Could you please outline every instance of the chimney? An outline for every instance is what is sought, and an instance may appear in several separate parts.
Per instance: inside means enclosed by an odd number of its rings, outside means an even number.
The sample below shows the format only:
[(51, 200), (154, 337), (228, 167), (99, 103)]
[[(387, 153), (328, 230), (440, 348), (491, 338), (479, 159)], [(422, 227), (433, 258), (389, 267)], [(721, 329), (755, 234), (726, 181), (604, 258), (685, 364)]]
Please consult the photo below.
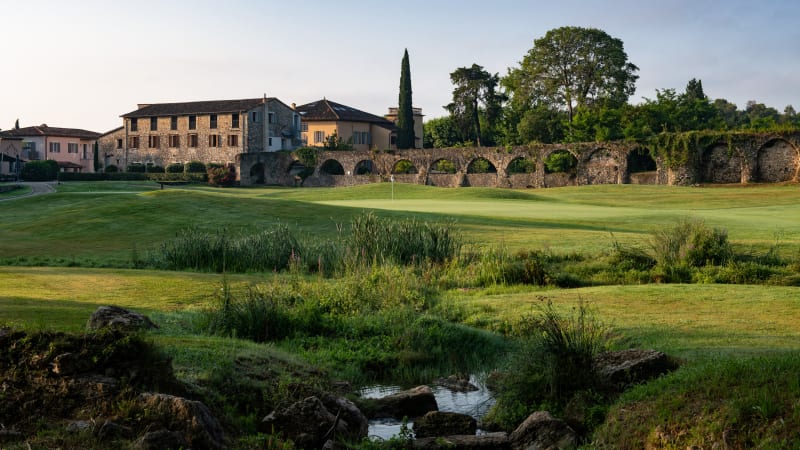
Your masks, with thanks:
[(296, 109), (296, 103), (292, 102), (294, 103), (291, 103), (291, 109), (294, 110)]
[(147, 107), (152, 105), (150, 104), (137, 104), (137, 109), (141, 109)]

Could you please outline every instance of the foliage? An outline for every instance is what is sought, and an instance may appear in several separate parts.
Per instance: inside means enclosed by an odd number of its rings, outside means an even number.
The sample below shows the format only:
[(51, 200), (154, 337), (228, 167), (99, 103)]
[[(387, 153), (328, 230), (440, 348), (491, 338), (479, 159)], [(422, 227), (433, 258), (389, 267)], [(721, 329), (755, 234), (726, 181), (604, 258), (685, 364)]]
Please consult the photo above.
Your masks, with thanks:
[(546, 173), (574, 173), (577, 166), (577, 160), (570, 152), (563, 150), (552, 152), (544, 161)]
[(207, 171), (208, 177), (208, 184), (214, 186), (232, 186), (236, 181), (236, 166), (230, 163), (227, 167), (209, 167)]
[(671, 227), (660, 229), (654, 232), (650, 242), (650, 246), (655, 260), (658, 264), (664, 267), (684, 266), (693, 267), (723, 264), (731, 258), (732, 250), (727, 238), (727, 231), (716, 228), (710, 228), (700, 221), (683, 219)]
[(46, 160), (44, 161), (29, 161), (23, 166), (20, 175), (21, 178), (27, 181), (47, 181), (54, 180), (58, 177), (59, 169), (57, 162), (53, 160)]
[(138, 163), (132, 163), (127, 166), (125, 171), (131, 173), (145, 173), (146, 171), (146, 167), (144, 164)]
[(432, 169), (433, 172), (445, 173), (452, 174), (456, 173), (456, 167), (454, 162), (446, 159), (440, 159), (433, 164)]
[(311, 168), (316, 167), (318, 160), (318, 150), (313, 147), (301, 147), (294, 150), (294, 154), (301, 163), (305, 166)]
[(536, 164), (533, 160), (526, 158), (516, 158), (509, 164), (507, 172), (510, 174), (530, 174), (535, 172), (536, 168)]
[(398, 115), (397, 128), (398, 126), (396, 145), (398, 149), (405, 149), (414, 148), (415, 141), (412, 95), (409, 56), (406, 48), (401, 64), (401, 73), (398, 106)]
[(115, 173), (119, 172), (119, 167), (113, 164), (110, 164), (103, 169), (104, 173)]
[(497, 126), (501, 117), (502, 106), (505, 96), (497, 91), (499, 76), (485, 71), (482, 66), (474, 64), (470, 67), (460, 67), (450, 74), (451, 81), (454, 85), (453, 100), (446, 108), (454, 120), (462, 142), (475, 142), (477, 146), (494, 145)]
[(184, 168), (186, 173), (206, 173), (207, 169), (206, 165), (200, 161), (193, 160), (186, 163)]
[(182, 163), (172, 163), (168, 165), (167, 165), (165, 169), (166, 174), (167, 173), (184, 173), (184, 164)]
[(451, 116), (446, 116), (427, 120), (429, 121), (423, 123), (423, 136), (425, 148), (446, 148), (459, 146), (462, 142), (461, 135), (455, 119)]
[(416, 167), (408, 160), (400, 160), (394, 165), (392, 173), (397, 174), (410, 174), (417, 173)]
[(543, 409), (560, 416), (569, 402), (580, 393), (598, 391), (599, 387), (593, 363), (594, 357), (610, 347), (611, 329), (598, 320), (593, 312), (582, 301), (568, 316), (561, 313), (550, 301), (539, 299), (542, 303), (535, 314), (521, 319), (516, 332), (524, 341), (517, 353), (512, 356), (510, 365), (500, 380), (500, 395), (488, 419), (507, 429), (513, 429), (532, 412)]
[(344, 139), (340, 137), (336, 131), (335, 131), (329, 135), (325, 137), (325, 141), (323, 146), (325, 150), (353, 150), (352, 142)]
[(483, 158), (477, 158), (471, 162), (467, 168), (467, 173), (481, 174), (492, 173), (496, 173), (496, 169), (487, 159)]

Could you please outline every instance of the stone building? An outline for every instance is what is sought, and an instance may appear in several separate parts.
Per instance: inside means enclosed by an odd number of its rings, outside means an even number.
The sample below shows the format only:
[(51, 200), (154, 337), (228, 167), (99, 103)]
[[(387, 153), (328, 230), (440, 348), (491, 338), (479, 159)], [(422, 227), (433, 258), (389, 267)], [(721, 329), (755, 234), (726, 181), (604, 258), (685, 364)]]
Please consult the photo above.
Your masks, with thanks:
[(355, 108), (325, 99), (322, 99), (308, 104), (297, 106), (296, 110), (302, 117), (302, 140), (304, 145), (318, 147), (323, 147), (329, 138), (335, 133), (340, 140), (352, 146), (353, 150), (392, 149), (392, 139), (396, 134), (396, 125), (385, 118), (362, 111)]
[(291, 150), (300, 145), (300, 115), (278, 99), (265, 97), (261, 98), (233, 100), (203, 101), (176, 103), (140, 104), (136, 110), (123, 115), (123, 127), (108, 132), (101, 137), (99, 145), (102, 158), (106, 165), (113, 164), (123, 170), (130, 165), (136, 163), (163, 166), (173, 163), (183, 163), (196, 160), (205, 163), (235, 163), (237, 155), (243, 153)]
[(4, 132), (0, 131), (0, 181), (9, 178), (16, 179), (21, 169), (21, 164), (25, 162), (22, 158), (22, 145), (23, 139), (20, 137), (14, 137)]
[(19, 138), (22, 142), (22, 147), (19, 155), (21, 159), (26, 161), (45, 160), (53, 160), (57, 162), (62, 172), (78, 172), (89, 173), (94, 172), (94, 157), (95, 145), (101, 133), (80, 129), (52, 127), (42, 123), (42, 125), (11, 129), (3, 131), (5, 138)]
[[(413, 126), (415, 136), (413, 148), (419, 149), (423, 148), (423, 119), (422, 108), (412, 108)], [(389, 107), (388, 112), (384, 117), (396, 125), (399, 117), (399, 108), (395, 107)], [(395, 148), (394, 138), (397, 137), (393, 135), (391, 143), (392, 148)]]

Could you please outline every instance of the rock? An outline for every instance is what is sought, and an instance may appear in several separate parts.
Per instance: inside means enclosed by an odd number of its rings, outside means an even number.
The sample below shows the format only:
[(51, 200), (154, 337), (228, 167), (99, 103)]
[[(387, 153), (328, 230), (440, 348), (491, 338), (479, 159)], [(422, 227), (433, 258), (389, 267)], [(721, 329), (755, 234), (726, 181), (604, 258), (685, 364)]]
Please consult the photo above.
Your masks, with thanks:
[(259, 427), (259, 431), (267, 433), (279, 432), (293, 441), (298, 448), (321, 448), (329, 438), (341, 435), (346, 435), (348, 431), (348, 424), (342, 419), (341, 415), (338, 417), (329, 411), (318, 397), (312, 396), (294, 403), (283, 410), (275, 410), (263, 419)]
[(345, 437), (354, 441), (360, 440), (368, 435), (368, 430), (369, 426), (367, 418), (355, 404), (349, 400), (345, 398), (326, 393), (321, 396), (321, 400), (326, 409), (345, 423), (346, 429)]
[(469, 377), (465, 377), (462, 375), (452, 375), (445, 378), (439, 378), (436, 382), (437, 385), (455, 392), (470, 392), (479, 390), (479, 388), (470, 382)]
[(546, 411), (539, 411), (533, 413), (514, 430), (509, 437), (511, 444), (511, 448), (515, 450), (544, 450), (573, 448), (577, 446), (578, 441), (578, 437), (574, 430), (561, 420), (555, 418)]
[(136, 401), (137, 406), (143, 410), (143, 420), (148, 421), (155, 427), (159, 426), (164, 429), (175, 432), (179, 432), (184, 440), (188, 442), (193, 449), (219, 449), (225, 446), (224, 432), (220, 424), (203, 403), (170, 395), (158, 393), (144, 393), (139, 395)]
[(101, 306), (92, 314), (88, 321), (87, 326), (88, 330), (98, 330), (104, 328), (110, 328), (125, 331), (135, 331), (143, 329), (149, 329), (158, 328), (148, 317), (136, 312), (115, 306)]
[(438, 406), (434, 395), (429, 386), (419, 386), (418, 387), (386, 396), (375, 400), (375, 407), (371, 418), (392, 418), (401, 419), (404, 417), (419, 417), (430, 411), (438, 411)]
[(414, 435), (418, 438), (457, 435), (474, 435), (477, 430), (477, 422), (473, 417), (463, 414), (448, 412), (431, 411), (414, 421), (413, 426)]
[(69, 423), (66, 427), (66, 431), (70, 433), (77, 433), (89, 430), (92, 428), (92, 424), (90, 422), (82, 420), (74, 421)]
[(510, 442), (507, 432), (498, 432), (479, 435), (458, 435), (439, 437), (429, 437), (414, 440), (413, 445), (414, 449), (429, 449), (433, 450), (446, 449), (474, 450), (485, 449), (511, 449)]
[(101, 441), (119, 439), (131, 439), (133, 435), (133, 430), (129, 427), (123, 426), (111, 421), (106, 420), (99, 429), (97, 433), (97, 438)]
[(643, 382), (673, 370), (677, 368), (677, 363), (665, 354), (661, 352), (653, 350), (629, 349), (615, 352), (607, 352), (597, 356), (593, 364), (602, 384), (608, 388), (620, 391), (631, 385)]
[(144, 450), (182, 450), (190, 447), (188, 442), (186, 441), (181, 433), (176, 431), (160, 430), (146, 433), (134, 443), (134, 448)]

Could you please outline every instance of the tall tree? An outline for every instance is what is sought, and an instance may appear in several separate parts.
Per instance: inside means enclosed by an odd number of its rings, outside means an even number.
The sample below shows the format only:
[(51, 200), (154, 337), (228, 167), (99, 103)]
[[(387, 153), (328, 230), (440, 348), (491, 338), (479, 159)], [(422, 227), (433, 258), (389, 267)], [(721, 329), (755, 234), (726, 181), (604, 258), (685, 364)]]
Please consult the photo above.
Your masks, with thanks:
[(413, 148), (415, 139), (413, 113), (412, 104), (412, 94), (409, 58), (408, 53), (406, 48), (401, 65), (401, 72), (399, 92), (398, 113), (398, 120), (397, 125), (398, 129), (397, 136), (396, 145), (398, 149), (406, 149)]
[(449, 111), (461, 133), (461, 142), (475, 142), (478, 146), (493, 145), (497, 126), (502, 112), (502, 106), (505, 96), (497, 91), (499, 80), (498, 74), (492, 75), (479, 65), (474, 64), (470, 67), (460, 67), (449, 75), (454, 86), (453, 95), (453, 102), (444, 107)]
[(568, 122), (572, 122), (577, 108), (590, 107), (601, 103), (607, 107), (617, 108), (622, 106), (635, 89), (638, 67), (628, 61), (622, 41), (610, 36), (600, 29), (575, 27), (561, 27), (547, 32), (545, 36), (534, 41), (534, 46), (523, 59), (518, 68), (510, 69), (502, 83), (510, 95), (512, 106), (523, 112), (543, 104), (565, 110)]

